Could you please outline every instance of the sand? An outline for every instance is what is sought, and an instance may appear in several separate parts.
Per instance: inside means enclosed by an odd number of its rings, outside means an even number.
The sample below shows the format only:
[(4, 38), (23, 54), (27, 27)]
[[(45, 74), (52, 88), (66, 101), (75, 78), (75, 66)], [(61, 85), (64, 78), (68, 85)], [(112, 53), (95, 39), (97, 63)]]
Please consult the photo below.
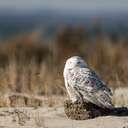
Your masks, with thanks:
[(44, 107), (37, 108), (23, 107), (19, 107), (15, 108), (0, 108), (0, 128), (128, 128), (128, 117), (109, 116), (103, 117), (98, 117), (94, 119), (85, 120), (79, 121), (68, 119), (65, 114), (64, 111), (63, 107), (54, 107), (50, 108)]

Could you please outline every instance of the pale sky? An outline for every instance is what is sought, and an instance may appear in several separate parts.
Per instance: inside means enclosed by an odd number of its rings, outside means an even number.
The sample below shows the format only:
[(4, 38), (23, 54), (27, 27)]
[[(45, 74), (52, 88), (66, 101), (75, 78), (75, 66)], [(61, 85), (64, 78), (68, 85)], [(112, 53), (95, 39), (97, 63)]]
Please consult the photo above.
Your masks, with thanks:
[(10, 8), (23, 10), (29, 9), (27, 10), (37, 9), (41, 9), (45, 8), (48, 9), (65, 10), (83, 11), (88, 10), (127, 10), (128, 8), (128, 0), (0, 0), (0, 8)]

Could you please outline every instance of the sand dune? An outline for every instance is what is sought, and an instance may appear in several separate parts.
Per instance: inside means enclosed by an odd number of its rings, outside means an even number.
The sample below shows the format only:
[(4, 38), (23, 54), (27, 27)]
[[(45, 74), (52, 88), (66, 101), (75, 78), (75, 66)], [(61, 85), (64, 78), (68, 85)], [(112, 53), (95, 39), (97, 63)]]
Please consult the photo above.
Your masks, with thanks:
[(94, 119), (78, 121), (74, 120), (71, 120), (67, 118), (64, 112), (63, 107), (51, 108), (43, 107), (35, 109), (36, 108), (28, 108), (22, 107), (24, 108), (19, 107), (17, 108), (1, 108), (0, 111), (0, 128), (18, 128), (22, 127), (27, 128), (39, 128), (37, 127), (44, 128), (86, 128), (109, 128), (127, 128), (128, 126), (128, 117), (119, 117), (113, 116), (99, 117)]

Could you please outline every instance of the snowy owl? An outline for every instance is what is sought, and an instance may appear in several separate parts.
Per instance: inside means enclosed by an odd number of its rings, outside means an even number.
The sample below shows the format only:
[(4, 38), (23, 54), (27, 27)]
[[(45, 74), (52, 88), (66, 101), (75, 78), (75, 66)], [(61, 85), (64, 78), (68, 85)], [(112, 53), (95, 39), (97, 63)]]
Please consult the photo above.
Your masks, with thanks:
[(112, 109), (113, 107), (111, 100), (112, 95), (111, 91), (106, 85), (92, 69), (90, 69), (86, 62), (80, 57), (78, 56), (74, 56), (70, 58), (69, 58), (66, 62), (63, 74), (64, 78), (65, 85), (70, 98), (73, 103), (78, 102), (76, 101), (85, 102), (90, 102), (98, 106), (103, 108), (107, 108)]

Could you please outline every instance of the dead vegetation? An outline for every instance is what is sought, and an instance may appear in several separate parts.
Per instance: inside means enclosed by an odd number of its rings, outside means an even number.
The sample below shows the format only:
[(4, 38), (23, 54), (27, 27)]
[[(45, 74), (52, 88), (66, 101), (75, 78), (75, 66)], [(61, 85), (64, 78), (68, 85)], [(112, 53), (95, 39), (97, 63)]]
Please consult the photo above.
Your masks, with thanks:
[[(94, 30), (95, 35), (93, 38), (90, 34), (85, 28), (81, 27), (77, 27), (73, 28), (66, 27), (59, 30), (54, 39), (50, 40), (45, 40), (39, 32), (33, 32), (28, 34), (20, 35), (16, 37), (9, 39), (0, 41), (0, 91), (1, 95), (5, 94), (16, 93), (26, 93), (30, 95), (36, 95), (47, 96), (58, 95), (65, 96), (66, 95), (63, 79), (63, 69), (65, 60), (69, 57), (74, 55), (78, 55), (83, 57), (93, 69), (95, 69), (97, 72), (107, 84), (115, 90), (117, 88), (127, 87), (128, 79), (128, 63), (127, 59), (128, 55), (128, 41), (127, 37), (123, 37), (117, 38), (116, 36), (112, 37), (107, 36), (103, 33), (99, 31), (98, 32)], [(21, 98), (13, 96), (9, 98), (13, 107), (14, 102), (23, 102), (20, 100), (14, 101)], [(51, 100), (49, 103), (50, 107), (55, 102)], [(125, 100), (123, 104), (127, 104), (127, 100)], [(23, 100), (24, 104), (26, 105), (26, 101), (27, 100)], [(115, 104), (119, 104), (115, 99)], [(28, 106), (32, 103), (27, 102)], [(7, 103), (9, 101), (3, 100)], [(37, 102), (38, 106), (41, 104)]]

